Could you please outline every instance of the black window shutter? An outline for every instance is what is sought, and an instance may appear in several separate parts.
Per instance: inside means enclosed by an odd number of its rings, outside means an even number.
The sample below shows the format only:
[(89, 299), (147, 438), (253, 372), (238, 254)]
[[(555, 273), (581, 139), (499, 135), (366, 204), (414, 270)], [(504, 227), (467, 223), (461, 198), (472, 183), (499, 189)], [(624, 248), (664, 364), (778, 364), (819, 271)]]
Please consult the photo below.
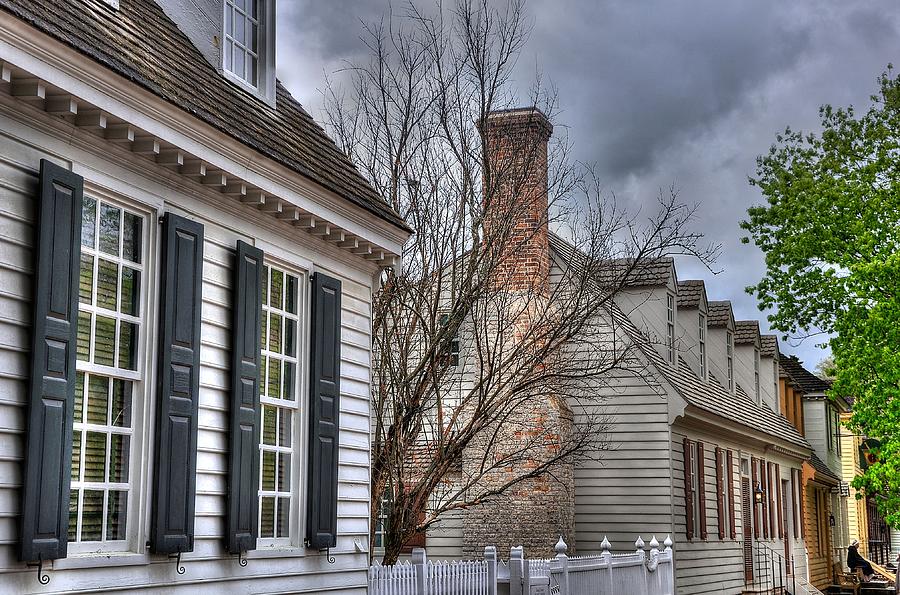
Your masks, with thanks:
[(151, 550), (156, 553), (175, 553), (193, 550), (199, 382), (203, 225), (168, 212), (163, 219), (161, 258), (160, 302), (155, 449), (156, 454), (153, 478), (153, 505), (150, 540)]
[(310, 428), (307, 527), (307, 544), (309, 548), (324, 549), (336, 546), (337, 510), (338, 440), (340, 393), (340, 346), (341, 284), (338, 280), (317, 272), (312, 278), (310, 399)]
[(255, 549), (258, 529), (259, 447), (259, 403), (261, 303), (261, 287), (263, 271), (263, 251), (238, 240), (234, 279), (232, 323), (233, 337), (231, 360), (231, 387), (226, 539), (228, 551), (234, 553)]
[(21, 560), (28, 562), (67, 557), (68, 514), (76, 358), (75, 350), (78, 312), (78, 287), (83, 191), (83, 178), (48, 161), (40, 160), (40, 188), (37, 203), (37, 226), (35, 255), (31, 365), (27, 409), (27, 425), (21, 527)]

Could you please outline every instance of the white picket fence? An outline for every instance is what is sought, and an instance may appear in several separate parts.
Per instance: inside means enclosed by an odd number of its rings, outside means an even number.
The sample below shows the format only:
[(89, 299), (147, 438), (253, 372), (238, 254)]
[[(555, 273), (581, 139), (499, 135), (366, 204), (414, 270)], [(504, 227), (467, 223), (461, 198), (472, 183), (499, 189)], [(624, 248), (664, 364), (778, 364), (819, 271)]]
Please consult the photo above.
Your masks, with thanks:
[(610, 543), (604, 537), (600, 554), (572, 557), (566, 555), (567, 547), (561, 537), (556, 546), (557, 557), (549, 559), (526, 559), (522, 547), (512, 547), (508, 562), (498, 561), (496, 547), (486, 546), (483, 560), (431, 562), (421, 547), (413, 550), (412, 560), (391, 566), (382, 566), (376, 562), (369, 568), (369, 595), (557, 595), (675, 595), (672, 542), (668, 536), (661, 551), (655, 536), (650, 542), (648, 553), (642, 538), (638, 537), (634, 553), (612, 554)]

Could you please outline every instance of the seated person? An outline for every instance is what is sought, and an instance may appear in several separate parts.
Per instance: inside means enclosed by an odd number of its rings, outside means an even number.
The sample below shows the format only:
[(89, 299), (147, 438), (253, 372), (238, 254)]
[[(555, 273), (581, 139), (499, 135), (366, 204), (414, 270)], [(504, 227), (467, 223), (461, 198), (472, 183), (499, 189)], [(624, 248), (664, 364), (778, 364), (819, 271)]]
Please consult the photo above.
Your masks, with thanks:
[(863, 573), (863, 580), (867, 582), (871, 581), (874, 577), (874, 571), (870, 563), (858, 552), (859, 542), (858, 540), (853, 540), (848, 549), (847, 565), (851, 572), (855, 572), (856, 568), (861, 568)]

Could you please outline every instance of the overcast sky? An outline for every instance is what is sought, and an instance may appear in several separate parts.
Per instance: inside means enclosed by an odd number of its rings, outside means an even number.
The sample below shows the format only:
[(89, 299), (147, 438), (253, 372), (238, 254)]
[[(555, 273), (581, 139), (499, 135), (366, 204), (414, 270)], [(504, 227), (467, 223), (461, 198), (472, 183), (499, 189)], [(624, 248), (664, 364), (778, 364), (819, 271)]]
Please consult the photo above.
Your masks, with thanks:
[[(710, 240), (724, 244), (716, 276), (689, 259), (679, 262), (679, 279), (704, 278), (710, 299), (731, 299), (737, 318), (764, 318), (743, 287), (760, 279), (764, 266), (760, 250), (740, 244), (739, 222), (750, 205), (761, 202), (761, 194), (746, 182), (755, 171), (755, 157), (769, 148), (776, 133), (788, 125), (796, 129), (816, 129), (820, 104), (865, 106), (876, 87), (876, 78), (889, 62), (898, 62), (900, 10), (893, 0), (845, 0), (790, 2), (779, 0), (530, 0), (527, 6), (534, 30), (517, 66), (516, 84), (521, 85), (523, 101), (537, 69), (558, 88), (561, 106), (556, 128), (565, 126), (579, 160), (596, 164), (607, 189), (634, 203), (653, 201), (659, 189), (675, 183), (684, 202), (702, 204), (697, 226)], [(326, 72), (330, 77), (346, 63), (366, 56), (360, 37), (362, 21), (377, 22), (389, 7), (387, 0), (282, 0), (278, 5), (278, 77), (320, 122), (321, 91)], [(827, 353), (816, 346), (822, 339), (780, 345), (785, 352), (798, 354), (810, 369)]]

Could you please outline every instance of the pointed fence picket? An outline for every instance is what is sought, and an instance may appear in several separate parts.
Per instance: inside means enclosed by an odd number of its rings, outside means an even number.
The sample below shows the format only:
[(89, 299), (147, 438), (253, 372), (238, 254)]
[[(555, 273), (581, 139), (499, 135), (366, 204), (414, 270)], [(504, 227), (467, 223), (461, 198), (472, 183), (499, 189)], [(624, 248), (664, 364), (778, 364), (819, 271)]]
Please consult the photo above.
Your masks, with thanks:
[(624, 593), (635, 595), (674, 595), (674, 580), (672, 542), (667, 536), (662, 551), (655, 537), (651, 539), (648, 553), (643, 539), (638, 536), (633, 553), (612, 554), (610, 542), (604, 538), (600, 554), (568, 557), (566, 544), (561, 537), (556, 546), (557, 557), (546, 559), (526, 559), (522, 547), (511, 548), (509, 562), (498, 561), (495, 547), (485, 547), (484, 560), (454, 561), (428, 561), (423, 549), (415, 548), (411, 561), (385, 567), (375, 562), (369, 569), (369, 595), (618, 595)]

